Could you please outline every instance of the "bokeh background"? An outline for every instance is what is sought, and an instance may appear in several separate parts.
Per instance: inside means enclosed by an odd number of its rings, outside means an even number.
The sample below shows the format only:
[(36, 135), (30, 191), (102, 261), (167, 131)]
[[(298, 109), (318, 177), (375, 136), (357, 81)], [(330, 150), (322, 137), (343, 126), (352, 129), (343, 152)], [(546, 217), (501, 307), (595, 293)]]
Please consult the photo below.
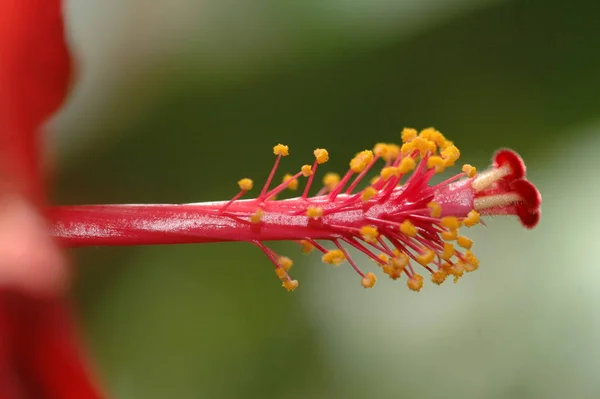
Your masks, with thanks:
[(494, 219), (471, 234), (483, 266), (456, 284), (427, 285), (419, 295), (409, 291), (403, 283), (381, 279), (375, 290), (364, 290), (349, 267), (333, 268), (320, 264), (318, 256), (301, 256), (297, 247), (279, 242), (274, 248), (295, 258), (294, 274), (301, 287), (291, 295), (281, 289), (266, 258), (250, 244), (224, 244), (123, 248), (88, 248), (73, 252), (79, 274), (74, 290), (83, 329), (105, 385), (115, 398), (511, 398), (600, 398), (600, 316), (599, 261), (595, 253), (600, 215), (597, 150), (600, 146), (600, 4), (593, 0), (317, 0), (295, 1), (261, 0), (70, 0), (67, 5), (70, 40), (78, 58), (79, 74), (70, 101), (51, 125), (50, 145), (58, 152), (57, 203), (195, 202), (228, 198), (236, 193), (236, 180), (247, 175), (259, 181), (270, 171), (272, 146), (281, 141), (291, 146), (292, 156), (285, 160), (282, 173), (310, 160), (315, 146), (330, 149), (330, 170), (344, 171), (351, 156), (378, 141), (398, 141), (401, 127), (437, 127), (459, 145), (465, 161), (485, 168), (493, 151), (502, 145), (518, 150), (528, 162), (529, 175), (544, 194), (543, 217), (538, 229), (526, 231), (513, 219)]

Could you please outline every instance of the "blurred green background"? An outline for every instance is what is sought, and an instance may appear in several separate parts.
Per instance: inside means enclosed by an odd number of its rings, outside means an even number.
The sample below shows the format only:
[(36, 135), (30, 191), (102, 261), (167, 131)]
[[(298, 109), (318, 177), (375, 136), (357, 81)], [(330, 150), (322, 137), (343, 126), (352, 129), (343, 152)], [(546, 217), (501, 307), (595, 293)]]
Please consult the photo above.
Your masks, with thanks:
[(247, 175), (260, 182), (272, 165), (271, 147), (279, 141), (290, 145), (292, 156), (284, 162), (282, 173), (309, 161), (316, 146), (330, 149), (330, 169), (343, 172), (351, 155), (380, 141), (398, 141), (401, 128), (435, 126), (458, 144), (464, 161), (485, 168), (493, 151), (505, 145), (519, 151), (528, 163), (530, 176), (544, 194), (543, 219), (537, 229), (525, 232), (515, 220), (495, 218), (472, 234), (483, 267), (456, 285), (427, 286), (419, 295), (408, 291), (404, 283), (381, 280), (375, 290), (363, 290), (350, 268), (333, 269), (320, 264), (318, 256), (302, 256), (295, 246), (279, 242), (273, 247), (295, 259), (294, 274), (301, 287), (291, 295), (282, 290), (267, 259), (250, 244), (225, 244), (124, 248), (91, 248), (74, 251), (79, 276), (74, 291), (86, 337), (105, 385), (115, 398), (595, 398), (600, 397), (600, 343), (599, 261), (591, 251), (595, 246), (600, 213), (596, 150), (600, 145), (600, 6), (596, 1), (530, 0), (497, 1), (457, 0), (311, 0), (307, 1), (241, 0), (69, 1), (70, 39), (79, 61), (79, 77), (69, 104), (53, 124), (52, 143), (60, 153), (55, 197), (58, 203), (193, 202), (224, 199), (236, 194), (236, 180)]

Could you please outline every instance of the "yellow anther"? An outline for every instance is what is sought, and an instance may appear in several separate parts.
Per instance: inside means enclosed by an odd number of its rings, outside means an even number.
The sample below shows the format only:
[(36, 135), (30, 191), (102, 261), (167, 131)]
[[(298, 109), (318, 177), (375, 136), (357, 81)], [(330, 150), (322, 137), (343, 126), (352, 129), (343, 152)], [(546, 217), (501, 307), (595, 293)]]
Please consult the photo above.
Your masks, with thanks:
[(476, 267), (480, 266), (479, 265), (479, 261), (475, 256), (470, 250), (467, 250), (465, 253), (465, 262), (470, 265)]
[(326, 188), (330, 190), (333, 190), (339, 183), (341, 179), (340, 180), (340, 175), (336, 173), (329, 172), (328, 174), (327, 172), (323, 178), (323, 183)]
[(469, 164), (464, 164), (462, 168), (462, 171), (466, 174), (468, 178), (474, 178), (477, 172), (475, 167)]
[(312, 167), (311, 165), (303, 165), (301, 168), (302, 175), (305, 177), (308, 177), (312, 175), (313, 174)]
[(368, 272), (365, 277), (362, 278), (361, 283), (364, 288), (373, 288), (377, 282), (377, 278), (375, 274), (371, 272)]
[(431, 168), (435, 168), (436, 173), (440, 173), (444, 172), (445, 168), (445, 161), (439, 156), (437, 156), (433, 155), (435, 156), (430, 156), (427, 160), (427, 167), (431, 169)]
[(416, 256), (416, 258), (417, 262), (424, 266), (428, 265), (430, 263), (434, 260), (435, 254), (431, 249), (424, 247), (421, 249), (423, 250), (423, 254)]
[(470, 249), (472, 247), (473, 243), (473, 241), (467, 237), (465, 236), (459, 236), (457, 239), (457, 241), (458, 245), (466, 249)]
[(441, 234), (443, 240), (448, 241), (456, 240), (458, 235), (458, 231), (455, 229), (449, 229), (451, 230), (443, 231)]
[(275, 272), (278, 278), (283, 281), (288, 279), (288, 276), (284, 269), (280, 268), (275, 268)]
[(373, 147), (373, 152), (376, 156), (381, 158), (386, 159), (389, 149), (389, 145), (385, 143), (378, 143)]
[(295, 190), (297, 190), (298, 186), (298, 181), (297, 179), (292, 179), (293, 176), (294, 175), (289, 174), (285, 174), (282, 180), (282, 182), (285, 182), (291, 179), (293, 180), (288, 181), (287, 188), (294, 191)]
[(477, 264), (473, 265), (468, 263), (464, 263), (464, 268), (466, 272), (472, 272), (478, 269), (479, 264)]
[(462, 262), (458, 262), (452, 266), (449, 270), (449, 274), (452, 274), (454, 277), (454, 283), (457, 283), (458, 279), (463, 276), (463, 275), (465, 271), (464, 263)]
[(450, 270), (452, 266), (453, 265), (446, 261), (440, 265), (440, 267), (444, 272), (449, 273)]
[(453, 166), (456, 160), (460, 159), (460, 152), (457, 147), (453, 145), (448, 145), (443, 151), (442, 149), (441, 155), (445, 162), (445, 166), (448, 167)]
[(286, 271), (287, 271), (292, 267), (293, 263), (293, 261), (288, 257), (284, 256), (280, 256), (278, 259), (278, 265)]
[(453, 216), (448, 216), (441, 218), (440, 221), (442, 225), (443, 226), (449, 229), (454, 230), (459, 228), (461, 224), (460, 220), (457, 217)]
[(288, 156), (289, 154), (289, 147), (286, 145), (279, 144), (273, 147), (273, 152), (275, 155)]
[(417, 234), (417, 230), (410, 220), (405, 220), (400, 226), (400, 231), (404, 234), (410, 237), (415, 237)]
[(422, 130), (419, 135), (424, 138), (433, 141), (438, 147), (445, 148), (446, 146), (447, 141), (443, 135), (443, 134), (433, 128), (427, 128), (423, 130)]
[(388, 255), (387, 255), (383, 253), (382, 253), (378, 255), (378, 258), (382, 261), (387, 263), (389, 259)]
[(421, 290), (423, 286), (423, 278), (422, 276), (418, 274), (414, 274), (411, 278), (409, 278), (407, 282), (407, 286), (413, 291), (417, 292)]
[(402, 253), (399, 253), (399, 254), (392, 258), (388, 259), (388, 264), (395, 269), (401, 272), (402, 272), (409, 262), (409, 260), (408, 256)]
[(377, 238), (379, 235), (379, 233), (376, 227), (372, 226), (364, 226), (360, 228), (360, 233), (362, 237), (367, 243), (371, 243), (372, 244), (377, 243)]
[(380, 180), (380, 176), (379, 175), (375, 175), (377, 176), (372, 177), (370, 181), (371, 186), (372, 185), (376, 183)]
[(471, 210), (468, 214), (466, 218), (464, 218), (463, 222), (466, 227), (471, 227), (479, 223), (480, 221), (480, 215), (477, 211), (473, 210)]
[(440, 204), (436, 202), (433, 201), (429, 203), (428, 202), (427, 206), (431, 211), (430, 215), (432, 216), (430, 217), (438, 218), (441, 216), (442, 212), (442, 208)]
[(442, 269), (439, 270), (431, 274), (431, 281), (436, 284), (439, 285), (441, 285), (445, 280), (447, 276), (447, 273)]
[(258, 209), (251, 215), (250, 219), (251, 223), (257, 224), (261, 222), (263, 215), (264, 217), (264, 212), (262, 209)]
[(411, 140), (410, 142), (405, 142), (401, 147), (400, 151), (403, 156), (408, 156), (412, 154), (415, 150), (416, 149), (415, 142), (414, 144)]
[(306, 215), (310, 218), (318, 218), (322, 216), (323, 214), (323, 210), (321, 207), (317, 207), (309, 206), (306, 212)]
[(286, 290), (290, 292), (295, 290), (298, 286), (299, 284), (297, 280), (285, 280), (287, 281), (283, 281), (282, 285)]
[(318, 164), (322, 164), (327, 162), (329, 159), (329, 155), (327, 150), (318, 148), (314, 150), (314, 155)]
[(306, 254), (309, 253), (314, 249), (314, 245), (308, 241), (306, 240), (302, 240), (300, 241), (301, 247), (301, 251)]
[(443, 253), (441, 254), (441, 258), (447, 261), (451, 259), (455, 254), (455, 250), (454, 245), (448, 242), (445, 242), (444, 245)]
[(433, 141), (419, 137), (415, 138), (412, 142), (410, 142), (414, 144), (416, 149), (420, 152), (421, 156), (425, 156), (428, 153), (434, 153), (437, 151), (437, 147)]
[(415, 169), (416, 165), (416, 164), (415, 160), (411, 157), (406, 157), (401, 160), (401, 161), (398, 167), (399, 172), (404, 175), (410, 172)]
[(241, 190), (246, 191), (252, 190), (253, 186), (253, 182), (251, 179), (247, 178), (244, 178), (238, 181), (238, 185)]
[(380, 175), (383, 180), (387, 180), (391, 177), (393, 176), (398, 177), (402, 176), (398, 167), (393, 167), (389, 166), (391, 167), (385, 167), (381, 169)]
[(383, 272), (388, 275), (391, 279), (396, 280), (399, 278), (400, 278), (402, 271), (398, 270), (393, 267), (388, 265), (384, 265), (383, 268)]
[(382, 158), (386, 161), (391, 161), (397, 158), (400, 153), (400, 148), (398, 145), (394, 144), (388, 144), (388, 150), (386, 156)]
[(364, 150), (359, 153), (351, 160), (350, 164), (350, 168), (354, 173), (359, 173), (365, 170), (368, 165), (372, 162), (374, 156), (372, 151), (368, 150)]
[(361, 195), (361, 199), (363, 202), (367, 202), (368, 201), (377, 194), (377, 190), (375, 188), (371, 187), (368, 187), (364, 189)]
[(417, 131), (416, 129), (408, 128), (404, 128), (401, 133), (401, 138), (403, 143), (407, 143), (412, 141), (413, 140), (417, 137)]
[(335, 250), (330, 250), (322, 256), (322, 261), (325, 263), (335, 265), (339, 265), (344, 262), (346, 258), (344, 254), (341, 250), (337, 249), (333, 249)]

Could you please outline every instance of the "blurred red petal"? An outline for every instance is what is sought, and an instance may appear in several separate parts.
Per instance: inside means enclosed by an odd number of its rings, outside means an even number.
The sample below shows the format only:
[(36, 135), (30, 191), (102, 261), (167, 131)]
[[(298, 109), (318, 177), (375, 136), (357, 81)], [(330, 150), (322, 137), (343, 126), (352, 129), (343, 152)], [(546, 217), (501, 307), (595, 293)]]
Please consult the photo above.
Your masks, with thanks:
[(41, 173), (39, 127), (60, 105), (66, 96), (71, 73), (71, 63), (64, 37), (64, 30), (62, 20), (62, 6), (60, 0), (0, 0), (0, 168), (1, 178), (39, 200), (43, 193)]
[(89, 375), (85, 358), (80, 351), (70, 313), (62, 299), (67, 269), (59, 248), (49, 239), (47, 226), (38, 209), (45, 199), (42, 174), (40, 127), (49, 116), (56, 111), (66, 96), (71, 72), (71, 62), (64, 38), (61, 0), (0, 0), (0, 288), (0, 398), (92, 398), (102, 397)]

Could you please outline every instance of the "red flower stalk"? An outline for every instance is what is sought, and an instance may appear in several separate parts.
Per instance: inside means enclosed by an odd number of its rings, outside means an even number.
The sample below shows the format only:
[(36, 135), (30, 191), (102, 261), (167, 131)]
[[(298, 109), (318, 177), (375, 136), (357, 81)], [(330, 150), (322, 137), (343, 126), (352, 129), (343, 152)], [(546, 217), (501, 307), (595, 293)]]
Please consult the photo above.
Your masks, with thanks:
[[(54, 207), (49, 209), (48, 216), (53, 225), (52, 234), (65, 246), (128, 245), (220, 242), (229, 241), (244, 241), (253, 243), (263, 251), (273, 264), (277, 275), (286, 289), (294, 290), (299, 284), (287, 274), (293, 262), (287, 257), (279, 255), (265, 245), (264, 241), (289, 240), (298, 242), (305, 253), (315, 248), (321, 252), (323, 262), (336, 265), (347, 261), (360, 276), (362, 285), (368, 289), (376, 284), (376, 274), (363, 272), (345, 248), (352, 247), (366, 254), (393, 280), (406, 275), (408, 288), (418, 292), (423, 284), (423, 278), (416, 270), (416, 264), (429, 272), (434, 283), (441, 284), (450, 274), (456, 280), (466, 272), (477, 270), (479, 262), (471, 251), (472, 241), (458, 232), (461, 226), (470, 227), (480, 223), (480, 215), (517, 215), (524, 227), (531, 228), (539, 222), (541, 197), (536, 187), (525, 178), (525, 165), (519, 156), (511, 150), (502, 150), (496, 153), (492, 167), (480, 173), (471, 165), (464, 165), (460, 173), (438, 184), (429, 184), (433, 176), (456, 164), (460, 151), (438, 131), (430, 128), (417, 133), (413, 128), (402, 131), (402, 146), (380, 143), (373, 149), (360, 152), (350, 161), (350, 170), (342, 177), (328, 172), (323, 179), (323, 187), (313, 198), (308, 195), (318, 166), (329, 160), (328, 151), (316, 148), (314, 165), (304, 165), (295, 175), (285, 175), (281, 183), (270, 188), (282, 157), (289, 155), (288, 147), (280, 144), (274, 147), (275, 163), (257, 199), (240, 200), (253, 186), (252, 180), (246, 178), (239, 181), (240, 192), (230, 201), (172, 205), (99, 205)], [(276, 196), (287, 189), (297, 190), (300, 177), (308, 178), (301, 197), (277, 201)], [(366, 188), (356, 189), (379, 160), (384, 164), (380, 172)], [(322, 240), (333, 243), (333, 249), (324, 248)]]
[(61, 4), (60, 0), (0, 0), (0, 345), (0, 397), (8, 399), (19, 398), (100, 398), (87, 370), (86, 360), (82, 356), (69, 308), (63, 297), (68, 273), (66, 262), (60, 249), (50, 237), (42, 212), (46, 199), (43, 181), (40, 126), (59, 107), (66, 95), (70, 78), (71, 64), (64, 38)]

